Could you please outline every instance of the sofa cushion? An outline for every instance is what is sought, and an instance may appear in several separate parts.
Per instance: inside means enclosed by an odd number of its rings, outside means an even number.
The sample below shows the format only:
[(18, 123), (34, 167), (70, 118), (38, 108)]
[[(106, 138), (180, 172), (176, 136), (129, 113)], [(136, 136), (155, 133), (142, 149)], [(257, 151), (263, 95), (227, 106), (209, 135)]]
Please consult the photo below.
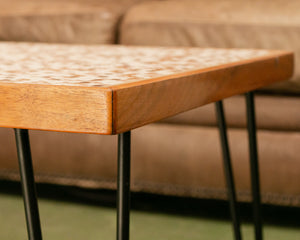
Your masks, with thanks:
[(47, 0), (12, 0), (8, 1), (4, 0), (0, 0), (0, 40), (13, 41), (32, 41), (51, 42), (74, 43), (114, 43), (116, 37), (117, 25), (120, 18), (129, 6), (139, 0)]
[[(255, 95), (257, 128), (259, 129), (275, 131), (300, 131), (300, 104), (299, 97), (268, 95), (259, 95)], [(217, 126), (216, 122), (215, 107), (213, 103), (199, 108), (162, 120), (161, 122), (166, 123), (189, 125), (210, 126)], [(226, 115), (226, 119), (228, 127), (233, 128), (246, 128), (246, 105), (244, 96), (236, 96), (223, 100)]]
[(168, 0), (164, 1), (149, 1), (136, 5), (129, 10), (125, 16), (121, 26), (120, 41), (123, 44), (145, 45), (192, 46), (204, 47), (247, 48), (284, 49), (296, 51), (296, 69), (294, 78), (289, 81), (267, 88), (268, 90), (273, 89), (283, 92), (287, 92), (300, 93), (300, 13), (299, 15), (300, 4), (300, 0), (276, 0), (272, 1), (250, 0), (178, 0)]

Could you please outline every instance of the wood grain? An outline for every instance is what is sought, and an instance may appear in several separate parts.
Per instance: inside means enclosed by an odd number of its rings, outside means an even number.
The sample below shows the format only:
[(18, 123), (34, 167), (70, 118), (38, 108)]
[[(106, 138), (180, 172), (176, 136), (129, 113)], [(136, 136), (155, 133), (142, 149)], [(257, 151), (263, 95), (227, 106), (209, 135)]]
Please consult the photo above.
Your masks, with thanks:
[(16, 84), (0, 84), (0, 127), (5, 127), (31, 129), (71, 132), (96, 133), (101, 134), (112, 134), (112, 117), (111, 102), (112, 96), (110, 90), (99, 88), (84, 88), (59, 86)]
[(289, 79), (292, 75), (293, 71), (293, 55), (289, 53), (277, 55), (277, 57), (269, 56), (265, 58), (257, 59), (205, 69), (171, 77), (145, 81), (139, 84), (125, 84), (121, 86), (113, 87), (113, 133), (115, 134), (127, 131), (194, 108), (213, 102), (238, 94), (244, 93), (267, 85), (275, 82)]
[(214, 101), (262, 87), (275, 82), (285, 80), (291, 77), (293, 70), (293, 53), (284, 51), (233, 49), (167, 48), (114, 46), (100, 45), (95, 46), (50, 44), (16, 43), (0, 43), (0, 127), (6, 127), (71, 132), (106, 134), (115, 134), (130, 130), (203, 105)]

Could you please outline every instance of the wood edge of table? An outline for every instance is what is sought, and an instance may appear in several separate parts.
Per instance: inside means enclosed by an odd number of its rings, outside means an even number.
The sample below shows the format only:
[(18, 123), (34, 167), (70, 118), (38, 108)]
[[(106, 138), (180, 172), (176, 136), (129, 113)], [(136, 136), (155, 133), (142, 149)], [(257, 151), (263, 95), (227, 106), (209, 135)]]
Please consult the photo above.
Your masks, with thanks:
[[(0, 101), (4, 103), (0, 109), (0, 127), (53, 131), (63, 132), (84, 133), (112, 135), (112, 89), (104, 87), (83, 87), (73, 86), (51, 85), (21, 84), (5, 83), (0, 83)], [(52, 97), (57, 101), (46, 101)], [(25, 97), (30, 94), (30, 98)]]
[[(294, 67), (294, 53), (287, 51), (274, 51), (274, 53), (261, 57), (252, 59), (218, 66), (169, 76), (161, 78), (146, 80), (135, 83), (129, 83), (111, 87), (113, 100), (113, 123), (112, 134), (118, 134), (177, 114), (194, 108), (232, 96), (257, 89), (273, 83), (289, 79), (293, 75)], [(174, 105), (174, 100), (169, 100), (176, 98), (177, 102)], [(163, 93), (168, 91), (168, 97)], [(172, 84), (168, 81), (172, 78)], [(206, 91), (202, 91), (198, 89), (206, 89)], [(256, 74), (260, 72), (264, 74)]]
[[(69, 132), (98, 134), (109, 135), (121, 133), (193, 108), (237, 94), (255, 89), (271, 83), (288, 79), (293, 73), (293, 53), (285, 51), (274, 51), (274, 53), (262, 57), (209, 68), (176, 74), (160, 78), (145, 80), (133, 83), (123, 84), (115, 86), (94, 87), (76, 86), (27, 84), (0, 83), (0, 98), (3, 102), (7, 96), (10, 100), (8, 104), (3, 104), (4, 108), (0, 108), (0, 127)], [(238, 78), (234, 72), (247, 71), (251, 65), (259, 69), (267, 63), (268, 67), (265, 71), (273, 74), (273, 78), (265, 79), (260, 83), (255, 80), (253, 85), (248, 85), (252, 82), (247, 82), (247, 90), (241, 86), (235, 91), (228, 89)], [(200, 89), (206, 87), (215, 94), (201, 99), (194, 94), (195, 89)], [(184, 102), (174, 108), (170, 108), (170, 99), (180, 96), (179, 100)], [(45, 101), (45, 96), (55, 96), (59, 101), (51, 105), (49, 101)], [(65, 105), (69, 106), (65, 110), (71, 112), (61, 117), (56, 118), (56, 113), (63, 111)], [(30, 119), (25, 120), (18, 113), (29, 109), (34, 109), (24, 116)], [(220, 88), (223, 84), (220, 80), (224, 74), (227, 83), (226, 87)], [(26, 97), (27, 93), (32, 93), (34, 97), (30, 102)], [(167, 99), (159, 96), (165, 91), (169, 91)], [(8, 95), (2, 94), (6, 87), (10, 88)], [(39, 108), (42, 103), (48, 103), (44, 109)], [(215, 81), (206, 80), (212, 77), (217, 77)], [(275, 68), (280, 65), (285, 67), (280, 67), (281, 73)], [(185, 86), (185, 81), (190, 82), (189, 88)], [(14, 106), (13, 110), (9, 111), (12, 104)], [(82, 106), (78, 109), (79, 102)], [(47, 120), (50, 115), (52, 120)], [(186, 92), (184, 97), (182, 90)], [(81, 100), (87, 105), (81, 104)], [(188, 94), (189, 90), (193, 94)], [(234, 75), (233, 80), (229, 81)]]

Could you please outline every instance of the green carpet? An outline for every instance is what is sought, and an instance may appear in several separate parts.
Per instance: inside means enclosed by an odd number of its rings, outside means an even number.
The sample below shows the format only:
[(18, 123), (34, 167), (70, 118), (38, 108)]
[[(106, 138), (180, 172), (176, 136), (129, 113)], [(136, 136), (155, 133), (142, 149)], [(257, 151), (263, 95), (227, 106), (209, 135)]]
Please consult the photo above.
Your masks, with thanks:
[[(44, 240), (88, 240), (101, 239), (106, 240), (115, 239), (115, 209), (112, 207), (98, 206), (94, 204), (86, 204), (67, 201), (48, 199), (39, 199), (40, 212), (43, 231)], [(229, 220), (215, 219), (203, 216), (194, 216), (183, 214), (171, 214), (160, 212), (152, 212), (148, 209), (147, 211), (135, 210), (131, 211), (131, 229), (130, 231), (132, 240), (157, 240), (161, 239), (184, 240), (200, 240), (204, 239), (217, 240), (233, 240), (230, 222)], [(23, 209), (23, 203), (20, 195), (1, 192), (0, 195), (0, 240), (22, 240), (27, 239), (25, 220)], [(278, 225), (266, 224), (264, 230), (264, 235), (266, 240), (300, 240), (300, 229), (294, 226)], [(247, 223), (242, 226), (243, 235), (245, 240), (253, 239), (253, 230), (251, 225)]]

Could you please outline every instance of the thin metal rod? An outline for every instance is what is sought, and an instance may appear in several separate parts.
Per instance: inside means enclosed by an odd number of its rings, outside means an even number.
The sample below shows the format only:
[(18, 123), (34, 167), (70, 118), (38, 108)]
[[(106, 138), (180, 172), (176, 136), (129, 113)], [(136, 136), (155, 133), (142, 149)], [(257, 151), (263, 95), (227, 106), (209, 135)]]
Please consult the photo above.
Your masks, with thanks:
[(131, 137), (131, 131), (119, 134), (118, 139), (118, 171), (117, 194), (117, 240), (129, 240), (130, 213), (130, 159)]
[(232, 168), (231, 160), (227, 134), (226, 123), (223, 107), (223, 105), (222, 101), (220, 101), (215, 103), (219, 130), (221, 142), (223, 156), (225, 177), (227, 186), (231, 217), (232, 219), (234, 236), (236, 240), (241, 240), (240, 221), (238, 214), (238, 210), (236, 196), (235, 187)]
[(251, 186), (253, 202), (253, 214), (255, 229), (255, 240), (262, 240), (263, 238), (262, 226), (261, 207), (260, 187), (259, 174), (259, 166), (258, 161), (257, 144), (256, 129), (255, 114), (255, 110), (254, 97), (253, 92), (246, 93), (247, 120), (248, 133), (249, 141), (250, 161), (251, 181)]
[(28, 236), (29, 240), (41, 240), (42, 237), (39, 214), (34, 178), (31, 155), (29, 137), (28, 130), (22, 129), (15, 129), (15, 134), (17, 150), (18, 153), (19, 167), (21, 178), (21, 182), (23, 194), (24, 204), (25, 209), (27, 226)]

